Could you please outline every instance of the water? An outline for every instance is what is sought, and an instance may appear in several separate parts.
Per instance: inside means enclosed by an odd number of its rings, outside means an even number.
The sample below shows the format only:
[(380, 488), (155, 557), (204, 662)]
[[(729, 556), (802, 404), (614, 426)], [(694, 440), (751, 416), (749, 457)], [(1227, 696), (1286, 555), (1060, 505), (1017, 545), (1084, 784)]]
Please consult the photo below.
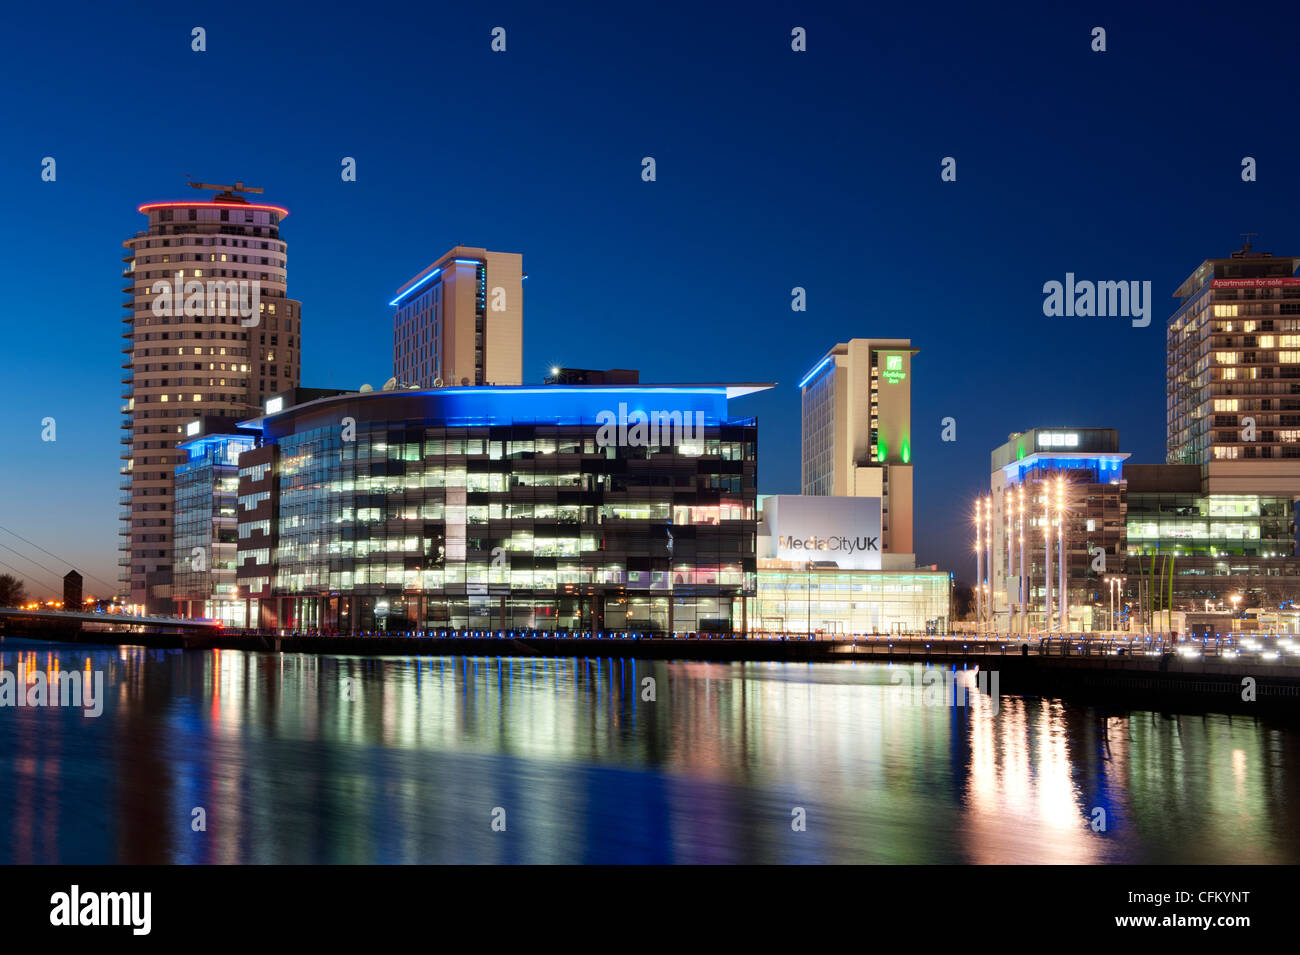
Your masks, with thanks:
[[(886, 665), (672, 663), (600, 659), (374, 658), (88, 647), (9, 639), (0, 642), (0, 667), (33, 679), (35, 670), (103, 670), (106, 694), (102, 716), (87, 719), (77, 708), (0, 708), (0, 863), (596, 863), (600, 862), (703, 863), (1291, 863), (1300, 862), (1300, 727), (1249, 718), (1108, 711), (1035, 698), (970, 696), (965, 707), (923, 705), (900, 691)], [(654, 678), (656, 701), (641, 699), (644, 678)], [(205, 811), (206, 831), (195, 831), (196, 807)], [(1105, 831), (1093, 830), (1097, 808), (1105, 810)], [(791, 826), (801, 808), (806, 829)]]

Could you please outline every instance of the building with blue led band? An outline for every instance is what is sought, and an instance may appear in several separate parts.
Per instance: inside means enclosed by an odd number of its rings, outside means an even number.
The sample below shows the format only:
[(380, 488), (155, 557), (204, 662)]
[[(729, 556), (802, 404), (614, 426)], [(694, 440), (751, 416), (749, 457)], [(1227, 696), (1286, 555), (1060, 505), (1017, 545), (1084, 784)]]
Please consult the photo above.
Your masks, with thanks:
[[(1296, 557), (1294, 504), (1289, 493), (1221, 493), (1205, 465), (1133, 464), (1120, 449), (1115, 429), (1045, 428), (1016, 434), (992, 453), (991, 493), (977, 532), (977, 566), (991, 596), (984, 618), (998, 630), (1035, 631), (1060, 628), (1061, 593), (1064, 589), (1067, 628), (1074, 631), (1138, 627), (1157, 630), (1177, 629), (1174, 614), (1232, 609), (1234, 595), (1243, 607), (1287, 608), (1300, 593), (1300, 558)], [(1117, 584), (1113, 605), (1108, 577)]]
[(426, 388), (446, 386), (515, 385), (522, 383), (523, 256), (457, 245), (401, 286), (389, 305), (395, 309), (394, 328), (393, 376), (402, 384)]
[(260, 447), (240, 458), (238, 581), (250, 621), (257, 626), (348, 632), (384, 629), (744, 630), (747, 600), (755, 590), (757, 421), (730, 415), (729, 401), (772, 386), (763, 384), (761, 385), (468, 387), (352, 393), (311, 400), (244, 423), (260, 433)]
[[(1090, 629), (1105, 622), (1093, 620), (1093, 610), (1106, 595), (1105, 573), (1120, 573), (1126, 554), (1126, 510), (1124, 490), (1124, 464), (1130, 454), (1120, 451), (1118, 430), (1102, 428), (1039, 428), (1010, 435), (1008, 441), (992, 452), (989, 506), (982, 516), (980, 563), (993, 626), (1004, 632), (1060, 629), (1063, 591), (1066, 630)], [(1093, 570), (1099, 550), (1106, 556), (1106, 571)]]
[(175, 470), (172, 596), (179, 616), (218, 619), (231, 626), (246, 626), (245, 603), (236, 593), (237, 473), (239, 457), (257, 446), (258, 432), (239, 428), (233, 419), (206, 417), (189, 422), (185, 427), (186, 440), (177, 445), (187, 458)]

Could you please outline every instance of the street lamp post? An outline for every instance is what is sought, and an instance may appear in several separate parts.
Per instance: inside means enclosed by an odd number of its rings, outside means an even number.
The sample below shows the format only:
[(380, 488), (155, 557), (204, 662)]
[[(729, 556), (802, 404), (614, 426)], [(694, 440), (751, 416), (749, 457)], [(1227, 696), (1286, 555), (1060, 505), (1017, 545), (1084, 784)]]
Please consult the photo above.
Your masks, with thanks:
[(983, 497), (977, 498), (975, 522), (976, 534), (975, 546), (977, 555), (977, 576), (975, 588), (977, 632), (982, 632), (982, 623), (984, 615), (982, 586), (984, 574), (983, 556), (984, 552), (982, 538), (984, 522), (982, 518), (983, 504)]
[(1044, 632), (1050, 633), (1052, 626), (1053, 607), (1052, 592), (1053, 585), (1052, 548), (1051, 532), (1052, 526), (1050, 508), (1050, 493), (1044, 481), (1042, 487), (1044, 492), (1043, 497), (1043, 510), (1045, 559)]
[(807, 632), (810, 639), (811, 637), (811, 561), (806, 563), (806, 586), (805, 590), (806, 596), (807, 622)]
[(1028, 611), (1027, 602), (1029, 598), (1029, 586), (1028, 565), (1026, 560), (1025, 541), (1025, 525), (1024, 486), (1023, 481), (1018, 487), (1019, 551), (1019, 594), (1020, 632), (1024, 633), (1028, 628)]
[(986, 561), (987, 577), (985, 601), (987, 621), (986, 632), (993, 632), (995, 621), (994, 609), (992, 601), (992, 583), (994, 574), (993, 551), (992, 514), (992, 496), (990, 495), (986, 502), (985, 515), (985, 544), (987, 551)]
[(1012, 632), (1013, 600), (1011, 592), (1011, 582), (1015, 572), (1014, 559), (1015, 551), (1012, 540), (1014, 522), (1011, 492), (1009, 488), (1004, 487), (1002, 500), (1005, 513), (1004, 540), (1007, 554), (1007, 575), (1004, 589), (1006, 594), (1008, 621), (1008, 632)]
[(1113, 577), (1108, 576), (1104, 579), (1108, 589), (1109, 606), (1108, 631), (1115, 629), (1114, 625), (1115, 621), (1115, 601)]
[(1058, 528), (1058, 570), (1059, 576), (1058, 599), (1058, 606), (1060, 629), (1063, 634), (1068, 630), (1068, 612), (1065, 543), (1065, 513), (1066, 509), (1064, 477), (1057, 477), (1057, 505), (1056, 509)]

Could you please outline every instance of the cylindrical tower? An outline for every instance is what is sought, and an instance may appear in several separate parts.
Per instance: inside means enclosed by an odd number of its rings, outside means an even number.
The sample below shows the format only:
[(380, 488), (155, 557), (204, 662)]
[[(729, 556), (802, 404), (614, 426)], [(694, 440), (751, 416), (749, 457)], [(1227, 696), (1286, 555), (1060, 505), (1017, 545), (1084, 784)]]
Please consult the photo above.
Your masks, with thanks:
[(148, 217), (148, 227), (125, 241), (123, 363), (119, 577), (124, 594), (153, 613), (171, 611), (173, 472), (178, 460), (174, 445), (185, 438), (186, 423), (202, 417), (247, 418), (259, 412), (266, 396), (298, 387), (301, 349), (301, 303), (286, 297), (286, 243), (280, 238), (280, 223), (289, 213), (283, 207), (250, 202), (241, 193), (260, 192), (237, 183), (207, 200), (146, 203), (138, 209)]

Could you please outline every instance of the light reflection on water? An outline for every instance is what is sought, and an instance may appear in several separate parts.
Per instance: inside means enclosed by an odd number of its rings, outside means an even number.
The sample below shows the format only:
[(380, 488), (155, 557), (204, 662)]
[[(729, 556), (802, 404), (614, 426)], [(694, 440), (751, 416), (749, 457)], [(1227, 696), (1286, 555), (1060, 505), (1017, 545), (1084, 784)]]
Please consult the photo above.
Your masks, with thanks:
[[(1294, 863), (1300, 860), (1300, 747), (1297, 727), (1239, 717), (1103, 711), (1047, 699), (1002, 697), (996, 715), (988, 697), (971, 691), (965, 707), (923, 705), (893, 684), (886, 665), (673, 663), (601, 659), (379, 658), (94, 648), (8, 639), (0, 643), (0, 667), (32, 679), (35, 670), (104, 669), (104, 715), (90, 720), (71, 708), (0, 708), (0, 861), (7, 863), (198, 862), (239, 863), (481, 862)], [(190, 827), (195, 806), (206, 810), (206, 832)], [(806, 810), (806, 832), (790, 826), (795, 807)], [(491, 830), (495, 808), (505, 809), (506, 832)], [(656, 701), (641, 699), (646, 677), (655, 678)], [(1097, 808), (1105, 811), (1106, 831), (1092, 831)]]

